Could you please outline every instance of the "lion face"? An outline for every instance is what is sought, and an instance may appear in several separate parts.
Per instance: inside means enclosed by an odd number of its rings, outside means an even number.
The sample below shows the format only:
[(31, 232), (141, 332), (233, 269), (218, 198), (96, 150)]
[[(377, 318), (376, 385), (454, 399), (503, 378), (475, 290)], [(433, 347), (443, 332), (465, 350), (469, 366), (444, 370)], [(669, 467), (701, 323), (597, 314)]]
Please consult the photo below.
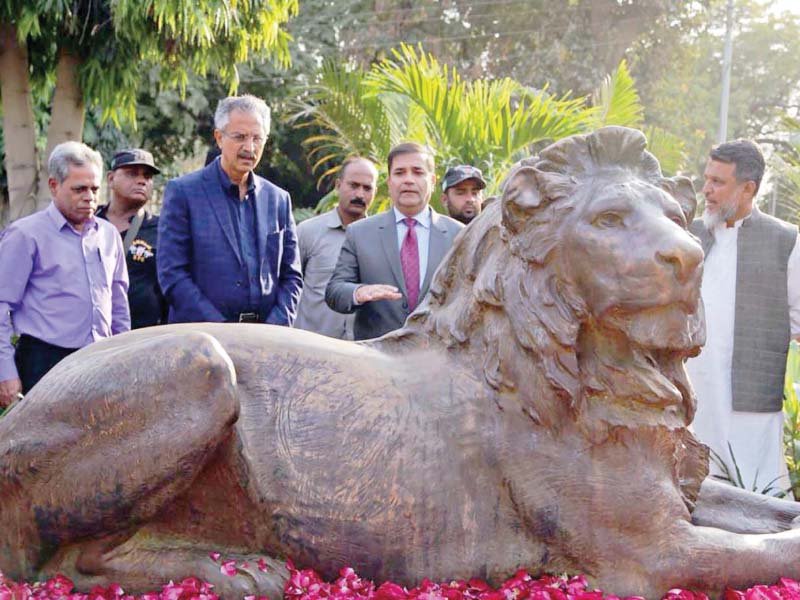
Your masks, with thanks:
[(664, 191), (647, 182), (622, 176), (599, 185), (583, 185), (574, 208), (560, 227), (563, 241), (558, 250), (558, 262), (563, 273), (562, 277), (575, 287), (592, 319), (616, 329), (623, 328), (634, 342), (649, 348), (686, 348), (694, 343), (686, 320), (698, 311), (703, 254), (701, 246), (687, 231), (686, 218), (679, 203)]
[[(705, 337), (700, 291), (702, 248), (687, 230), (697, 204), (694, 190), (688, 178), (664, 178), (657, 161), (646, 149), (645, 135), (632, 129), (609, 127), (593, 133), (563, 139), (517, 165), (503, 185), (502, 198), (490, 203), (457, 239), (433, 282), (429, 304), (409, 320), (452, 347), (468, 344), (480, 349), (485, 380), (495, 390), (527, 390), (524, 402), (540, 422), (560, 423), (561, 415), (548, 398), (563, 399), (574, 413), (597, 406), (605, 423), (624, 423), (631, 417), (638, 422), (682, 427), (694, 415), (694, 398), (683, 367), (684, 358), (698, 353)], [(530, 385), (533, 376), (547, 382), (553, 395), (541, 394), (539, 385)]]

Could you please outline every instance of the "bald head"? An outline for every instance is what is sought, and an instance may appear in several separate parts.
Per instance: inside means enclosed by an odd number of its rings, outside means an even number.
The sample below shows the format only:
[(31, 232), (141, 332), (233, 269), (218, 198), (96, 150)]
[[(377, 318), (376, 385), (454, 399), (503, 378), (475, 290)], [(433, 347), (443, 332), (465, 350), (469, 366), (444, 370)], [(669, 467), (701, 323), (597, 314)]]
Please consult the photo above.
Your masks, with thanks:
[(339, 176), (336, 182), (336, 187), (339, 197), (338, 210), (341, 220), (345, 226), (366, 216), (367, 211), (375, 196), (378, 174), (376, 166), (368, 159), (361, 157), (349, 157), (342, 165)]

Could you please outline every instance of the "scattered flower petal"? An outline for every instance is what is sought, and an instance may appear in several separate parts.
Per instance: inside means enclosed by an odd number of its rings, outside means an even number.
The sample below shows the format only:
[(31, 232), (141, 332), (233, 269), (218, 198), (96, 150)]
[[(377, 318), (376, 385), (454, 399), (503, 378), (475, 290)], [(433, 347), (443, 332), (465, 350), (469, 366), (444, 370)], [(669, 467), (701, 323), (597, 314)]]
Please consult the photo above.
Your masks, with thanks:
[[(310, 569), (298, 570), (291, 561), (286, 561), (289, 577), (284, 588), (284, 600), (621, 600), (617, 596), (604, 594), (601, 590), (590, 589), (587, 579), (583, 576), (574, 577), (545, 575), (535, 579), (524, 570), (519, 571), (495, 590), (481, 579), (461, 580), (439, 583), (426, 579), (410, 590), (392, 582), (385, 582), (376, 588), (373, 582), (359, 577), (355, 570), (349, 567), (342, 568), (337, 579), (331, 583), (323, 581), (318, 573)], [(126, 594), (118, 584), (112, 584), (105, 588), (95, 585), (88, 594), (74, 591), (74, 584), (70, 579), (60, 574), (44, 582), (17, 583), (0, 574), (0, 600), (221, 600), (213, 591), (213, 585), (194, 577), (185, 578), (179, 583), (169, 582), (158, 592), (149, 592), (136, 597)], [(800, 582), (783, 577), (776, 585), (758, 585), (743, 591), (729, 589), (724, 592), (723, 600), (800, 600)], [(668, 591), (661, 600), (709, 600), (705, 594), (676, 588)], [(238, 575), (235, 560), (224, 560), (220, 569), (223, 574), (230, 577)], [(247, 595), (242, 600), (270, 600), (265, 596)], [(267, 562), (260, 558), (256, 564), (260, 570), (267, 571)], [(218, 561), (221, 556), (217, 553), (211, 553), (212, 560)], [(623, 600), (645, 600), (640, 597), (628, 597)]]
[(232, 577), (236, 575), (237, 573), (236, 563), (235, 560), (227, 560), (222, 563), (220, 569), (221, 573), (227, 576)]

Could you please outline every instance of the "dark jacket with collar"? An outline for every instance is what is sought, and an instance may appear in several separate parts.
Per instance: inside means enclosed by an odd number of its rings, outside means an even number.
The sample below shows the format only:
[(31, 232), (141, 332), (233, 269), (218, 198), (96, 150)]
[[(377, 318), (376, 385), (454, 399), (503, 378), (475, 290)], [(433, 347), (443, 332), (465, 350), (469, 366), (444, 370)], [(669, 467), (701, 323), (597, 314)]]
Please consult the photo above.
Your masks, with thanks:
[[(218, 159), (202, 169), (171, 181), (166, 185), (159, 229), (158, 277), (170, 307), (169, 322), (206, 322), (235, 320), (237, 313), (249, 311), (248, 269), (242, 257), (231, 215), (218, 173)], [(296, 233), (289, 193), (261, 177), (254, 175), (254, 195), (258, 252), (258, 270), (261, 295), (258, 307), (262, 322), (290, 326), (295, 318), (302, 285)]]
[[(129, 247), (124, 249), (129, 278), (128, 298), (131, 316), (131, 328), (134, 329), (167, 323), (168, 306), (159, 286), (157, 275), (156, 260), (158, 241), (158, 216), (145, 211), (143, 220), (137, 234)], [(96, 216), (108, 220), (107, 215), (109, 204), (97, 208)], [(119, 233), (124, 240), (127, 229)]]

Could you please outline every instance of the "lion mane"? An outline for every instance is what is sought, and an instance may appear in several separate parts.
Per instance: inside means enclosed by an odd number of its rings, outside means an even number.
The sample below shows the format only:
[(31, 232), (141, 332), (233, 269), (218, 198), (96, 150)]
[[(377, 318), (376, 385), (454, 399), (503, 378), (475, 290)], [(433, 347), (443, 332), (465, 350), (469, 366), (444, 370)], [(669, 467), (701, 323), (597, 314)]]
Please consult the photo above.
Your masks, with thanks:
[[(580, 330), (591, 312), (573, 282), (558, 276), (552, 267), (561, 238), (560, 229), (570, 213), (591, 195), (586, 193), (586, 186), (598, 186), (615, 178), (636, 179), (665, 191), (677, 200), (689, 222), (696, 207), (694, 189), (686, 177), (663, 178), (657, 159), (646, 150), (646, 137), (637, 130), (609, 126), (595, 133), (567, 138), (551, 145), (537, 156), (518, 162), (504, 183), (501, 197), (488, 203), (481, 215), (459, 235), (432, 283), (429, 299), (410, 318), (407, 327), (439, 339), (450, 348), (468, 345), (479, 349), (485, 380), (498, 394), (536, 385), (538, 391), (528, 408), (534, 418), (555, 423), (561, 414), (541, 392), (545, 386), (575, 415), (586, 393), (615, 395), (618, 388), (631, 388), (630, 376), (623, 385), (615, 385), (613, 370), (581, 364), (577, 347)], [(701, 315), (691, 315), (689, 351), (664, 363), (659, 375), (645, 361), (638, 393), (659, 393), (655, 379), (684, 395), (688, 413), (680, 419), (690, 421), (694, 411), (694, 400), (690, 385), (682, 383), (683, 357), (694, 352), (704, 333)]]
[(581, 333), (592, 325), (591, 308), (574, 283), (553, 268), (569, 216), (601, 186), (620, 181), (644, 183), (664, 191), (678, 201), (687, 223), (692, 220), (697, 203), (691, 182), (684, 177), (665, 178), (655, 157), (646, 150), (646, 138), (640, 131), (619, 127), (607, 127), (593, 133), (563, 139), (515, 166), (502, 186), (502, 197), (489, 202), (480, 216), (460, 233), (433, 280), (428, 299), (411, 315), (404, 329), (388, 337), (408, 343), (437, 340), (464, 361), (482, 361), (481, 371), (495, 403), (504, 411), (518, 405), (535, 424), (555, 433), (573, 422), (590, 442), (633, 444), (671, 456), (671, 469), (688, 509), (692, 511), (701, 484), (708, 472), (708, 453), (687, 428), (695, 413), (696, 401), (683, 365), (685, 357), (698, 353), (706, 335), (701, 302), (694, 314), (680, 314), (677, 321), (663, 321), (658, 309), (645, 316), (645, 324), (658, 334), (669, 328), (682, 329), (661, 348), (637, 347), (636, 325), (629, 323), (617, 332), (632, 349), (632, 364), (621, 365), (582, 353)]

